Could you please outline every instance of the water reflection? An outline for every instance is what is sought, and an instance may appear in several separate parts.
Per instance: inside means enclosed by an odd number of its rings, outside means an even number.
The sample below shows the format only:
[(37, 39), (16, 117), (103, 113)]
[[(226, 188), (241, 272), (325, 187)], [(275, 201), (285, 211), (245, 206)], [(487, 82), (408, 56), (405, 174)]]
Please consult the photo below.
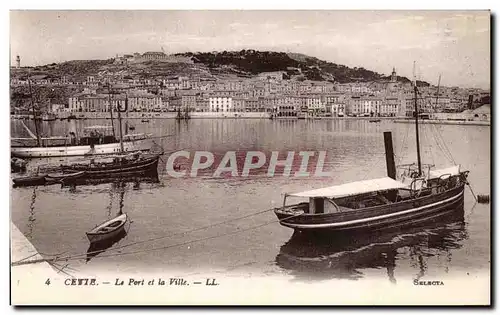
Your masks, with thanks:
[(427, 262), (430, 257), (437, 256), (444, 256), (448, 266), (451, 261), (451, 250), (462, 247), (462, 241), (468, 237), (465, 227), (463, 211), (463, 205), (453, 216), (447, 217), (433, 223), (417, 226), (411, 228), (375, 233), (368, 235), (308, 235), (296, 232), (292, 236), (281, 248), (276, 258), (277, 265), (286, 270), (290, 270), (297, 279), (347, 279), (356, 280), (364, 277), (363, 273), (358, 270), (368, 268), (385, 269), (389, 281), (393, 283), (397, 282), (394, 272), (398, 259), (406, 259), (402, 256), (408, 250), (413, 269), (417, 269), (415, 279), (419, 279), (426, 275), (428, 266)]
[(104, 241), (91, 243), (87, 251), (86, 258), (86, 262), (88, 262), (93, 258), (98, 255), (104, 252), (123, 239), (127, 235), (127, 231), (126, 230), (122, 230), (119, 234), (112, 238)]
[(160, 181), (158, 174), (156, 174), (141, 176), (128, 176), (124, 175), (119, 177), (112, 177), (96, 179), (81, 178), (75, 179), (70, 182), (61, 184), (62, 189), (64, 187), (74, 188), (81, 185), (90, 186), (94, 186), (111, 183), (115, 189), (127, 184), (128, 183), (133, 183), (135, 187), (140, 187), (140, 183), (159, 183)]
[(31, 239), (33, 234), (34, 224), (36, 220), (35, 215), (35, 203), (37, 195), (36, 193), (37, 191), (37, 187), (35, 187), (34, 186), (29, 209), (28, 223), (27, 224), (28, 228), (28, 232), (25, 236), (29, 239)]

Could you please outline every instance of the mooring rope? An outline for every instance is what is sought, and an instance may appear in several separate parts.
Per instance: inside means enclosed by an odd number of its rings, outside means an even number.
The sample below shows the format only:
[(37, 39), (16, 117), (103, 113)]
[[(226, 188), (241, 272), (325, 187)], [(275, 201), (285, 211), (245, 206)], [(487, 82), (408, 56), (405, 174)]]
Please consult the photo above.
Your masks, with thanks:
[[(108, 249), (110, 250), (117, 250), (135, 245), (154, 241), (171, 237), (190, 233), (229, 223), (235, 221), (239, 220), (274, 210), (274, 208), (272, 208), (247, 215), (204, 226), (194, 229), (182, 232), (168, 234), (160, 237), (152, 238), (127, 244), (113, 248)], [(10, 264), (13, 266), (42, 262), (48, 262), (73, 260), (83, 258), (90, 254), (98, 253), (102, 253), (102, 250), (98, 250), (81, 254), (70, 255), (62, 257), (47, 258), (32, 260), (27, 260), (24, 258)], [(297, 215), (293, 215), (277, 221), (276, 220), (270, 221), (262, 225), (241, 230), (236, 231), (227, 235), (230, 235), (249, 230), (273, 223), (281, 222), (304, 214), (302, 213)], [(165, 247), (165, 249), (167, 248), (179, 246), (217, 237), (225, 236), (227, 234), (223, 234), (213, 237), (205, 238)], [(132, 254), (149, 250), (141, 250), (141, 251), (125, 253), (119, 253), (119, 255), (126, 254)], [(104, 257), (113, 256), (114, 254), (108, 255), (101, 255), (98, 257)], [(149, 249), (152, 250), (158, 250), (156, 249)], [(158, 249), (164, 249), (163, 247)]]

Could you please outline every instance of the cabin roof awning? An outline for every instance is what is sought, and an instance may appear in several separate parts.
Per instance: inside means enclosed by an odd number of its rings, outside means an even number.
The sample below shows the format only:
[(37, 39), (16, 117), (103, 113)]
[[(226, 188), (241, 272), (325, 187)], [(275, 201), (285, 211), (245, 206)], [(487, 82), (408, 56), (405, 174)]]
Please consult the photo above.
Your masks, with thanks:
[(429, 173), (429, 178), (438, 178), (444, 175), (455, 176), (453, 175), (458, 175), (460, 172), (460, 165), (457, 165), (443, 169), (435, 170), (430, 170)]
[(304, 197), (322, 197), (335, 198), (367, 193), (387, 190), (394, 189), (407, 188), (407, 186), (401, 182), (388, 177), (373, 179), (354, 182), (307, 191), (289, 194), (287, 196)]

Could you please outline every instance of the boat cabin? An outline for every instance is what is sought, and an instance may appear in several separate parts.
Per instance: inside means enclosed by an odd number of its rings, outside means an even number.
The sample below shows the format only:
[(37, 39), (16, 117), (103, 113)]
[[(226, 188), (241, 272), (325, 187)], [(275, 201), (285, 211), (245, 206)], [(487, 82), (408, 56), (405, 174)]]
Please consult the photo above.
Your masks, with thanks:
[(398, 189), (404, 189), (408, 187), (400, 182), (385, 176), (384, 178), (375, 179), (355, 182), (334, 186), (313, 190), (285, 195), (284, 206), (285, 207), (287, 197), (301, 197), (309, 198), (309, 202), (299, 204), (301, 209), (306, 213), (310, 214), (331, 213), (342, 212), (391, 203), (396, 201), (396, 193)]
[[(286, 194), (283, 203), (283, 210), (294, 213), (301, 211), (306, 214), (315, 214), (338, 213), (345, 212), (386, 205), (439, 193), (452, 188), (459, 184), (461, 174), (458, 166), (454, 166), (446, 169), (431, 171), (424, 177), (414, 178), (411, 182), (407, 183), (387, 177), (361, 181), (296, 193)], [(308, 198), (309, 202), (303, 202), (289, 206), (286, 205), (287, 198), (294, 197)]]
[(113, 134), (113, 126), (104, 126), (96, 125), (92, 126), (84, 127), (83, 132), (83, 136), (79, 140), (79, 145), (90, 145), (103, 144), (116, 143), (118, 142), (117, 138)]

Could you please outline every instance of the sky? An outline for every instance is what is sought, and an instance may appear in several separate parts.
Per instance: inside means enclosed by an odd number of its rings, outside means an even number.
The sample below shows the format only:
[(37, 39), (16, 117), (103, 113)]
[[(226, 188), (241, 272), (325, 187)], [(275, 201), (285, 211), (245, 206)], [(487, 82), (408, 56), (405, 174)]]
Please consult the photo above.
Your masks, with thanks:
[(395, 66), (398, 75), (413, 78), (413, 62), (416, 61), (416, 77), (436, 85), (441, 74), (441, 84), (447, 86), (490, 88), (490, 11), (329, 11), (325, 10), (289, 11), (268, 11), (228, 10), (223, 11), (10, 11), (10, 63), (14, 64), (16, 55), (21, 56), (21, 65), (40, 65), (78, 59), (104, 59), (120, 54), (163, 50), (167, 53), (253, 49), (303, 53), (328, 61), (353, 67), (361, 67), (388, 75)]

